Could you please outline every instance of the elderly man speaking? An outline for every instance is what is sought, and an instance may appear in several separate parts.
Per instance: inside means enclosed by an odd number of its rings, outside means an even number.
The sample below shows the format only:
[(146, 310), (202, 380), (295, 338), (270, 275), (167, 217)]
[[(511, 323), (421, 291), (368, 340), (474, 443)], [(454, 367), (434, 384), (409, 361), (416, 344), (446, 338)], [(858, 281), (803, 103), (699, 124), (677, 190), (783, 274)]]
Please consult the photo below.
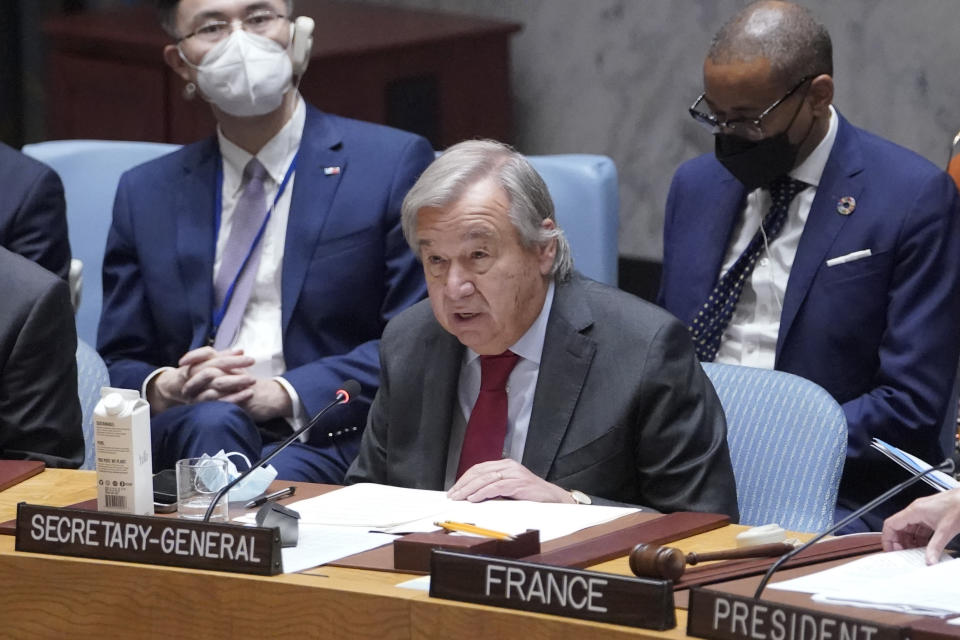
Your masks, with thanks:
[(498, 497), (555, 502), (621, 502), (663, 511), (696, 510), (738, 515), (734, 480), (725, 437), (725, 421), (717, 396), (698, 363), (686, 328), (670, 315), (626, 293), (591, 281), (573, 272), (569, 246), (554, 217), (553, 205), (544, 182), (525, 158), (508, 147), (488, 140), (456, 144), (430, 165), (405, 198), (401, 211), (405, 237), (423, 264), (430, 297), (391, 320), (380, 343), (381, 385), (372, 407), (358, 458), (347, 473), (347, 482), (376, 482), (423, 489), (448, 489), (451, 498), (475, 501)]

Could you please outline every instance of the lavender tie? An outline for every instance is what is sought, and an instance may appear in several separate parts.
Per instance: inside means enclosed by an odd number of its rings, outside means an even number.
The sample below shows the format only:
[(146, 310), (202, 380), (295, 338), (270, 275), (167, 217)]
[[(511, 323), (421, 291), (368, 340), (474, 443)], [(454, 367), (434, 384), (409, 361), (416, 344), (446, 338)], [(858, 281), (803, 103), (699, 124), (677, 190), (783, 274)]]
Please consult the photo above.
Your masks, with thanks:
[[(265, 167), (254, 157), (244, 169), (243, 178), (245, 185), (233, 213), (231, 231), (223, 252), (220, 269), (214, 281), (215, 309), (219, 310), (233, 281), (237, 279), (231, 299), (216, 334), (213, 346), (218, 350), (228, 348), (234, 341), (250, 297), (259, 263), (262, 242), (258, 242), (251, 252), (251, 247), (256, 238), (267, 212), (264, 185), (264, 180), (267, 175)], [(250, 256), (245, 266), (243, 263), (249, 252)], [(242, 269), (238, 279), (237, 273)]]

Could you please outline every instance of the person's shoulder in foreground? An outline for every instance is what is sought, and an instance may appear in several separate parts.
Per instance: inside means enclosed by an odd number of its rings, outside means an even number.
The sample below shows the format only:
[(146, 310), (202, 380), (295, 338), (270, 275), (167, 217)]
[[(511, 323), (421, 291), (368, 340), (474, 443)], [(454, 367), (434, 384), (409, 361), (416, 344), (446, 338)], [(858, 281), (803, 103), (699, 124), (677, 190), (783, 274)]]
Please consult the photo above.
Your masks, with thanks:
[(0, 247), (0, 298), (4, 301), (0, 308), (0, 458), (41, 460), (55, 467), (78, 467), (83, 461), (83, 443), (81, 410), (77, 394), (76, 333), (68, 285), (63, 280), (21, 256)]
[(0, 245), (37, 263), (66, 280), (69, 273), (71, 254), (67, 232), (66, 207), (62, 182), (56, 172), (48, 166), (5, 145), (0, 142), (0, 183), (3, 187), (4, 194), (0, 201)]

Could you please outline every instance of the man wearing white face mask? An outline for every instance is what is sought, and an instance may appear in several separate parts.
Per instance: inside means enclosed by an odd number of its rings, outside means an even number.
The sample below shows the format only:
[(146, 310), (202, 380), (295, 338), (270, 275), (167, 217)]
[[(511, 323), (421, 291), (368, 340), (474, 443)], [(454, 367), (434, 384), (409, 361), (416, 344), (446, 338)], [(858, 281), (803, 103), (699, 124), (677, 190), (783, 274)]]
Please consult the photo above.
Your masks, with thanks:
[(208, 100), (218, 124), (217, 135), (129, 171), (120, 180), (104, 264), (104, 303), (97, 343), (115, 386), (141, 389), (151, 406), (154, 467), (171, 467), (177, 459), (225, 450), (242, 452), (252, 460), (330, 401), (343, 379), (356, 378), (363, 388), (359, 401), (329, 413), (309, 435), (272, 461), (282, 479), (339, 482), (355, 455), (369, 403), (377, 389), (378, 340), (388, 319), (426, 294), (422, 275), (400, 231), (399, 208), (405, 193), (434, 156), (427, 141), (411, 134), (322, 113), (305, 104), (295, 87), (309, 53), (310, 29), (293, 26), (291, 0), (166, 0), (158, 2), (163, 26), (177, 41), (164, 49), (165, 60), (187, 83), (186, 95)]

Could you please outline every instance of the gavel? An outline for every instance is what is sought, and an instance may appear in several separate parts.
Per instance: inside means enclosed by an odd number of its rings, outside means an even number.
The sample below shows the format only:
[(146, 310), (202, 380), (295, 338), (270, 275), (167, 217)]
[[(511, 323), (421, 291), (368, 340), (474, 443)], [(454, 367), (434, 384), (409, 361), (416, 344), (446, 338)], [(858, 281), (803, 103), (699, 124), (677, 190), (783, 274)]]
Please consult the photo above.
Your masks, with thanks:
[(642, 577), (676, 580), (684, 573), (686, 565), (695, 565), (700, 562), (719, 560), (761, 557), (773, 557), (782, 555), (795, 548), (793, 544), (779, 542), (711, 552), (700, 553), (692, 552), (685, 554), (677, 548), (647, 544), (637, 544), (629, 555), (629, 565), (635, 575)]

